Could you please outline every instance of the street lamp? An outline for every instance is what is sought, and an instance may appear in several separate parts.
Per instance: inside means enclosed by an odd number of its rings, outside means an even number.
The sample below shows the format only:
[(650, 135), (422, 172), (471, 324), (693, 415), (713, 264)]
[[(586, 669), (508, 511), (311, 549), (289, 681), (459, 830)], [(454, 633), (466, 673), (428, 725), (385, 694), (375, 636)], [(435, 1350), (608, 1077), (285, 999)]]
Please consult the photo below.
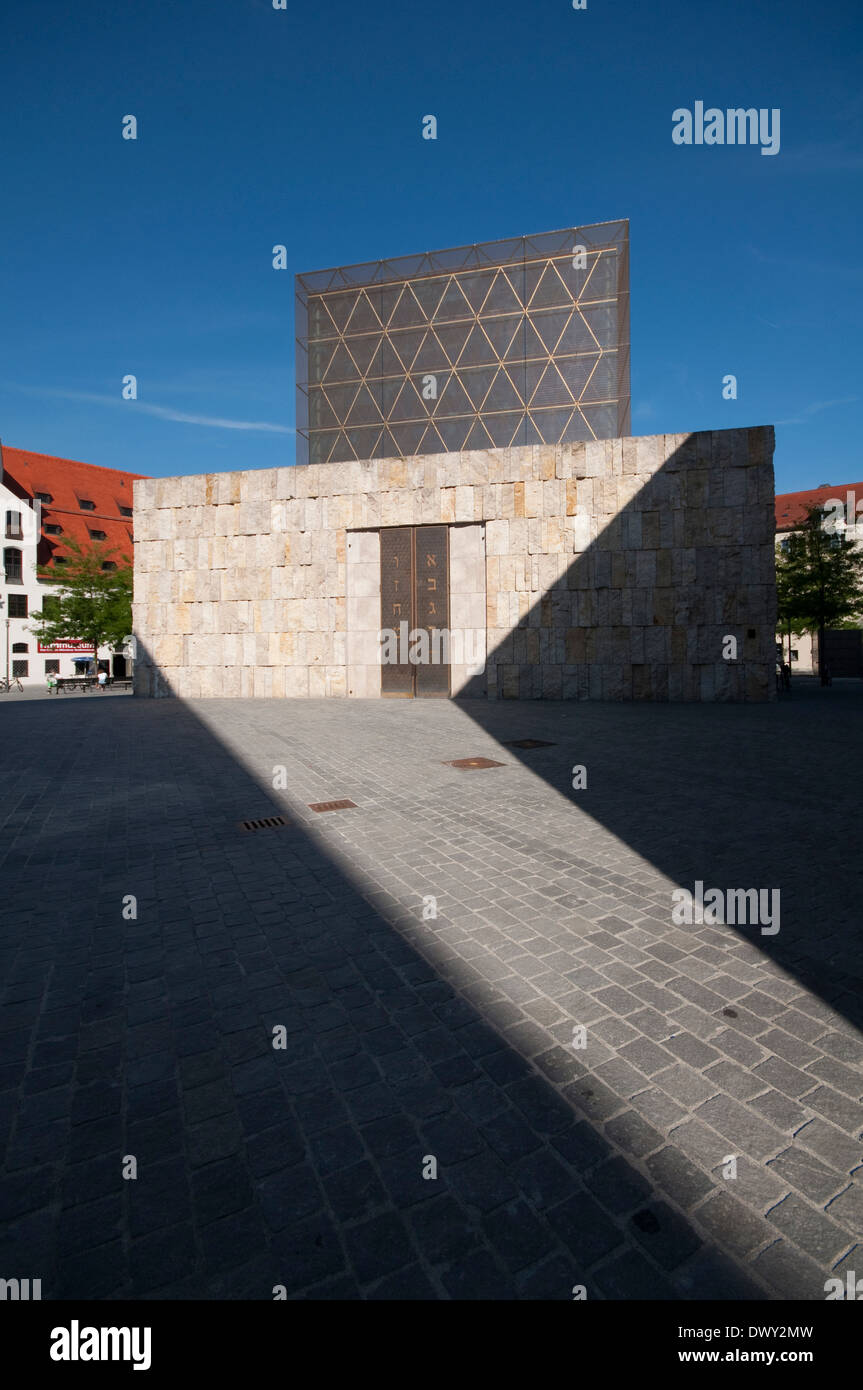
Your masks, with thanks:
[[(7, 613), (5, 621), (6, 631), (6, 681), (8, 686), (10, 669), (9, 662), (9, 651), (10, 629), (10, 618)], [(1, 612), (5, 602), (5, 596), (0, 595), (0, 610)]]

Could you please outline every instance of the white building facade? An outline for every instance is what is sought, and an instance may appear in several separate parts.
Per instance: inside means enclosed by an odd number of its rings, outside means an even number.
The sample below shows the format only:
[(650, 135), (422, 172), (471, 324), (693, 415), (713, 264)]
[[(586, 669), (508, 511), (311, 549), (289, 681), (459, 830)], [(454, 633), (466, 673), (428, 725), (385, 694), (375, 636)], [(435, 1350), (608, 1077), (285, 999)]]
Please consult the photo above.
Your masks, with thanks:
[[(0, 467), (0, 519), (3, 549), (0, 570), (0, 677), (20, 680), (23, 687), (45, 687), (49, 676), (71, 677), (93, 669), (95, 659), (113, 675), (131, 674), (128, 654), (103, 645), (97, 652), (83, 640), (72, 640), (52, 645), (40, 642), (33, 619), (42, 613), (45, 603), (58, 593), (57, 583), (39, 576), (39, 567), (50, 558), (56, 566), (56, 545), (50, 537), (65, 530), (56, 518), (47, 520), (39, 492), (22, 481), (21, 459), (41, 459), (45, 457), (7, 449), (0, 454), (13, 468)], [(49, 459), (54, 474), (66, 461)], [(112, 474), (113, 470), (95, 469), (95, 474)], [(89, 465), (69, 465), (79, 470)], [(53, 500), (52, 494), (44, 493), (44, 498)], [(128, 511), (131, 516), (131, 496)]]
[[(792, 533), (805, 523), (809, 506), (824, 509), (824, 527), (834, 534), (842, 535), (863, 550), (863, 482), (837, 484), (822, 484), (811, 490), (776, 495), (776, 552), (785, 552), (790, 544)], [(812, 633), (792, 634), (790, 640), (787, 629), (780, 627), (777, 631), (777, 652), (781, 646), (782, 661), (790, 661), (792, 673), (807, 675), (817, 674), (817, 642)]]

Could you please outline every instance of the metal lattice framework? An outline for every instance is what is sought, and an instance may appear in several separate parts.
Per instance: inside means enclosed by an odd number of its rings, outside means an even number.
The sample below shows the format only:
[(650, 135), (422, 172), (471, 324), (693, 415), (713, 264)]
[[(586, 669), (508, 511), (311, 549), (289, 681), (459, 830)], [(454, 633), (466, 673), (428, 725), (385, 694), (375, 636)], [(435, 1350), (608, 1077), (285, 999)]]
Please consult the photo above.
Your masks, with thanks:
[(298, 463), (313, 463), (403, 456), (525, 444), (570, 442), (628, 435), (630, 424), (628, 222), (619, 221), (296, 276)]

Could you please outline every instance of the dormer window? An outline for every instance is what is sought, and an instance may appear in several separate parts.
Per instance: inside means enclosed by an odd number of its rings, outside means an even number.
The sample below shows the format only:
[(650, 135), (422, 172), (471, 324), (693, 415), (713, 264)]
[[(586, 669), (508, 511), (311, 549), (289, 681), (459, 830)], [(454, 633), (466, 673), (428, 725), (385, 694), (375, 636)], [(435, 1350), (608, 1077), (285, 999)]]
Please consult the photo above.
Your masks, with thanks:
[(61, 535), (63, 532), (63, 528), (58, 524), (52, 523), (50, 524), (45, 524), (43, 529), (46, 534), (51, 535)]
[(94, 530), (90, 529), (89, 532), (91, 539), (102, 542), (106, 540), (106, 533), (102, 530)]
[(132, 517), (133, 513), (133, 509), (131, 507), (123, 506), (118, 504), (121, 515), (128, 517)]
[(84, 498), (78, 498), (78, 502), (80, 510), (91, 511), (95, 510), (95, 504), (92, 500)]
[(35, 499), (46, 504), (50, 504), (53, 500), (53, 495), (45, 492), (36, 492), (34, 495)]
[(117, 569), (116, 562), (112, 561), (104, 561), (101, 566), (102, 571), (113, 571)]

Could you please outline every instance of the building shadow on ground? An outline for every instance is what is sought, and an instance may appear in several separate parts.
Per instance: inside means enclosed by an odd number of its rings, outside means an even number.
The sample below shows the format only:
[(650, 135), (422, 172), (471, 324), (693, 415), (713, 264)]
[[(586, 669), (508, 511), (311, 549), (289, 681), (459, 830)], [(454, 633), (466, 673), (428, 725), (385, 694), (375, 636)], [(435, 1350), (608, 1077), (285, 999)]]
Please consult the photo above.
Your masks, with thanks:
[[(461, 990), (425, 959), (343, 871), (257, 772), (239, 761), (186, 703), (135, 701), (29, 702), (10, 709), (4, 722), (4, 872), (9, 888), (2, 907), (3, 1012), (2, 1123), (7, 1142), (2, 1182), (3, 1269), (43, 1279), (43, 1298), (270, 1298), (279, 1284), (294, 1298), (571, 1299), (573, 1286), (585, 1284), (589, 1299), (769, 1297), (681, 1213), (712, 1184), (668, 1144), (642, 1174), (598, 1129), (613, 1111), (616, 1143), (635, 1156), (652, 1145), (648, 1126), (626, 1102), (610, 1101), (573, 1050), (556, 1043), (491, 981)], [(243, 832), (241, 820), (284, 816), (282, 829)], [(437, 1179), (421, 1177), (428, 1156), (437, 1160)], [(121, 1176), (130, 1155), (138, 1162), (134, 1181)], [(273, 1049), (273, 1029), (285, 1028), (285, 1048)]]
[[(642, 706), (617, 706), (614, 731), (585, 704), (556, 703), (551, 727), (544, 702), (519, 703), (512, 715), (506, 702), (458, 702), (481, 731), (497, 740), (506, 759), (519, 761), (678, 886), (694, 893), (696, 888), (780, 890), (778, 932), (767, 922), (719, 923), (729, 940), (744, 940), (859, 1029), (863, 1031), (863, 931), (855, 887), (859, 852), (859, 790), (863, 764), (858, 737), (863, 707), (863, 683), (850, 681), (823, 690), (815, 683), (799, 685), (778, 703), (743, 712), (735, 705), (654, 707), (646, 718)], [(507, 745), (516, 739), (549, 737), (550, 726), (556, 735), (556, 746), (522, 751)], [(664, 904), (650, 904), (658, 923), (671, 927), (674, 905), (670, 888)], [(577, 763), (585, 766), (587, 787), (574, 791), (572, 769)], [(746, 1034), (758, 1021), (751, 1017), (732, 1021)]]

